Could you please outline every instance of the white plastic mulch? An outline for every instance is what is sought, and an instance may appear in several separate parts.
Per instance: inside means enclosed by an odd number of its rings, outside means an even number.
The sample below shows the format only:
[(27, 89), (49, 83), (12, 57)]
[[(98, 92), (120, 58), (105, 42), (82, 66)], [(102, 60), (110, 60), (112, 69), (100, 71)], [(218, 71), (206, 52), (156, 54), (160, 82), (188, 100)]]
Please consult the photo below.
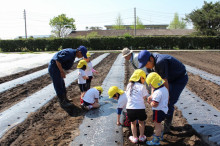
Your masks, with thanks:
[(25, 54), (18, 54), (12, 53), (10, 54), (0, 53), (0, 77), (2, 77), (17, 73), (19, 72), (28, 70), (45, 64), (48, 64), (51, 59), (55, 53), (47, 53), (35, 54), (31, 53)]

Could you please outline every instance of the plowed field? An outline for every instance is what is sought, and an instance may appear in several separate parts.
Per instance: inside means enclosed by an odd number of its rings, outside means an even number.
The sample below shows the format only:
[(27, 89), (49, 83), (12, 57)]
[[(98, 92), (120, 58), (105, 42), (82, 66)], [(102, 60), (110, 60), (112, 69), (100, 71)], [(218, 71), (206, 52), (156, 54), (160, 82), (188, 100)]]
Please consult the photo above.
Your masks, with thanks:
[[(73, 110), (73, 114), (71, 116), (64, 111), (59, 105), (56, 97), (36, 112), (30, 113), (28, 117), (25, 121), (11, 129), (2, 137), (0, 139), (0, 145), (4, 146), (9, 145), (40, 145), (38, 146), (47, 145), (68, 145), (75, 137), (79, 135), (79, 125), (81, 124), (84, 117), (85, 111), (80, 108), (80, 91), (76, 80), (67, 89), (67, 95), (74, 105)], [(163, 145), (207, 145), (199, 135), (195, 132), (182, 115), (180, 111), (176, 108), (174, 115), (173, 125), (170, 133), (164, 135), (164, 141), (160, 143)], [(43, 76), (23, 84), (21, 84), (7, 91), (0, 93), (0, 112), (2, 112), (34, 93), (51, 83), (49, 73)], [(161, 52), (164, 53), (169, 54), (175, 57), (185, 64), (192, 66), (218, 76), (220, 76), (220, 52), (201, 52)], [(189, 77), (187, 88), (198, 95), (202, 99), (219, 110), (220, 110), (220, 86), (191, 73), (188, 73)], [(93, 68), (100, 73), (94, 76), (91, 86), (101, 85), (118, 55), (117, 53), (110, 53), (110, 55)], [(9, 76), (0, 78), (0, 83), (12, 80), (42, 69), (47, 68), (46, 64), (43, 66)], [(146, 110), (148, 117), (146, 124), (145, 133), (149, 141), (153, 132), (153, 124), (151, 118), (152, 114), (151, 109), (146, 102), (147, 109)], [(133, 72), (131, 65), (126, 61), (126, 71), (124, 84), (126, 88), (128, 80)], [(128, 141), (128, 137), (132, 134), (129, 128), (123, 128), (124, 132), (124, 145), (135, 145)], [(94, 59), (104, 53), (94, 53), (91, 59)], [(75, 65), (70, 69), (75, 71), (77, 62), (73, 64)]]

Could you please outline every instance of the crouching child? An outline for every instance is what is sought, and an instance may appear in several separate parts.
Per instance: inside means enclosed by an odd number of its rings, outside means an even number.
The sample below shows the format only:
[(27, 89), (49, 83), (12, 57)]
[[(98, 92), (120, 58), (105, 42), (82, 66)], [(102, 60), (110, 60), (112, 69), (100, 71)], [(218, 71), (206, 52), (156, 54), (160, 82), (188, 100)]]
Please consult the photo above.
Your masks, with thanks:
[(87, 91), (84, 96), (83, 99), (82, 109), (83, 108), (89, 110), (93, 108), (99, 108), (100, 106), (99, 102), (99, 98), (101, 95), (103, 91), (103, 88), (100, 86), (96, 86), (92, 88), (91, 88), (88, 90)]
[(126, 108), (127, 101), (127, 97), (124, 91), (120, 89), (116, 86), (113, 86), (109, 88), (108, 92), (109, 98), (114, 98), (112, 99), (118, 100), (117, 115), (117, 125), (119, 126), (121, 125), (120, 121), (120, 117), (123, 110), (124, 109)]

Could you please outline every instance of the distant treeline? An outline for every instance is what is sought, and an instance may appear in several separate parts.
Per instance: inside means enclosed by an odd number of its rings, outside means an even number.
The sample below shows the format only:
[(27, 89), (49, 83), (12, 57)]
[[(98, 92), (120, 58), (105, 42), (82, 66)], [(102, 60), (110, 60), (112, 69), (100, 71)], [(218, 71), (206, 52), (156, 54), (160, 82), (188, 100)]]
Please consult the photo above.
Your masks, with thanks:
[(189, 49), (187, 50), (194, 49), (220, 49), (220, 37), (214, 37), (206, 36), (208, 37), (201, 36), (203, 37), (193, 36), (150, 36), (146, 37), (101, 37), (95, 38), (79, 39), (75, 38), (55, 39), (30, 39), (24, 40), (26, 39), (12, 40), (0, 40), (0, 48), (2, 52), (26, 52), (49, 51), (57, 51), (63, 48), (76, 48), (81, 45), (85, 46), (90, 50), (122, 50), (125, 46), (134, 49), (132, 50), (151, 49), (162, 49), (160, 50), (166, 49), (170, 50), (177, 49)]

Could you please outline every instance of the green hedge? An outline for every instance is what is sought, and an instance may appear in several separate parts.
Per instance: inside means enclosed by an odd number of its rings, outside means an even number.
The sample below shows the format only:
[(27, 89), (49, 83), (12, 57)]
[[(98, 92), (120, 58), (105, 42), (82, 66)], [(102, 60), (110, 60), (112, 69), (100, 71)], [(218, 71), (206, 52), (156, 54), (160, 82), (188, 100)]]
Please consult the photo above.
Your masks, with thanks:
[(23, 40), (25, 39), (17, 40), (0, 40), (0, 47), (2, 52), (12, 52), (33, 51), (33, 52), (40, 51), (56, 51), (62, 48), (76, 48), (81, 45), (85, 46), (92, 50), (120, 50), (126, 47), (132, 47), (132, 49), (220, 49), (220, 37), (202, 37), (182, 36), (178, 37), (172, 36), (150, 36), (146, 37), (102, 37), (83, 39), (72, 38), (60, 39), (31, 39)]

